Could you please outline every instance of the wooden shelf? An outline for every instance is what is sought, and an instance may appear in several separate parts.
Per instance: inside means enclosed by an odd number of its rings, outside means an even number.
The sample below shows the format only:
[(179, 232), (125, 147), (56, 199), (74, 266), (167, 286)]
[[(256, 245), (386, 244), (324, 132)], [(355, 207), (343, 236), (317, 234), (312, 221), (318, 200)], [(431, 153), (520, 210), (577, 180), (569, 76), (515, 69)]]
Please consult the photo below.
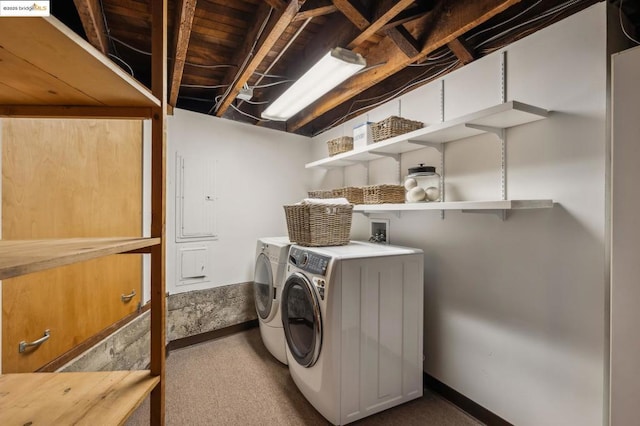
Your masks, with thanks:
[[(37, 115), (55, 116), (61, 109), (56, 109), (51, 106), (79, 106), (100, 107), (100, 115), (110, 115), (107, 107), (148, 108), (160, 105), (160, 101), (152, 95), (148, 89), (126, 73), (100, 52), (64, 25), (54, 17), (13, 17), (9, 19), (3, 19), (0, 28), (0, 93), (0, 115), (22, 116), (19, 106), (50, 106)], [(39, 111), (32, 108), (27, 110), (29, 114), (35, 114)], [(122, 115), (132, 115), (132, 111)]]
[[(3, 19), (0, 29), (0, 117), (69, 118), (114, 118), (141, 119), (152, 118), (151, 133), (152, 166), (151, 177), (152, 233), (162, 238), (82, 238), (22, 241), (0, 240), (0, 279), (4, 279), (119, 253), (149, 253), (150, 247), (160, 245), (165, 232), (165, 189), (164, 162), (166, 119), (166, 22), (167, 0), (154, 2), (151, 21), (153, 93), (54, 17), (15, 17)], [(41, 373), (11, 374), (0, 376), (0, 425), (12, 424), (122, 424), (147, 395), (151, 393), (151, 424), (164, 424), (164, 378), (166, 318), (164, 257), (160, 250), (153, 250), (151, 257), (151, 316), (150, 371), (133, 371), (86, 373)]]
[(39, 373), (9, 374), (0, 376), (0, 424), (6, 425), (49, 424), (98, 425), (122, 424), (160, 381), (159, 377), (150, 375), (148, 370), (141, 371), (127, 371), (76, 373)]
[(382, 158), (391, 154), (399, 154), (424, 148), (425, 144), (442, 144), (466, 138), (488, 132), (488, 129), (480, 129), (473, 126), (483, 126), (495, 129), (504, 129), (547, 118), (548, 111), (540, 108), (515, 101), (510, 101), (451, 120), (422, 128), (414, 131), (353, 150), (306, 164), (306, 168), (322, 168), (341, 167)]
[(354, 206), (354, 212), (370, 213), (377, 212), (420, 211), (427, 210), (469, 210), (473, 211), (490, 210), (507, 210), (528, 209), (553, 208), (553, 200), (543, 199), (540, 200), (508, 200), (486, 201), (467, 201), (445, 202), (432, 202), (392, 204), (358, 205)]
[(74, 238), (70, 239), (34, 240), (0, 240), (0, 279), (4, 279), (101, 257), (114, 254), (130, 252), (160, 244), (160, 238)]

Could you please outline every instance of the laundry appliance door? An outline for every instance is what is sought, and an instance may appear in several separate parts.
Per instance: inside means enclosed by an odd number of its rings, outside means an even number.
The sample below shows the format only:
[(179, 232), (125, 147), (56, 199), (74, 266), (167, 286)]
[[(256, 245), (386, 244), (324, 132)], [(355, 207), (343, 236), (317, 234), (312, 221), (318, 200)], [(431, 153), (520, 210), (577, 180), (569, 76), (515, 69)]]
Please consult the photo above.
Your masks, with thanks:
[(264, 320), (268, 320), (271, 314), (274, 296), (273, 274), (269, 258), (262, 252), (257, 258), (256, 263), (254, 277), (254, 295), (256, 310), (260, 318)]
[(319, 303), (313, 286), (305, 275), (295, 272), (288, 277), (284, 285), (281, 298), (281, 312), (285, 335), (288, 347), (295, 360), (304, 367), (310, 367), (314, 365), (319, 356), (322, 344), (322, 321)]

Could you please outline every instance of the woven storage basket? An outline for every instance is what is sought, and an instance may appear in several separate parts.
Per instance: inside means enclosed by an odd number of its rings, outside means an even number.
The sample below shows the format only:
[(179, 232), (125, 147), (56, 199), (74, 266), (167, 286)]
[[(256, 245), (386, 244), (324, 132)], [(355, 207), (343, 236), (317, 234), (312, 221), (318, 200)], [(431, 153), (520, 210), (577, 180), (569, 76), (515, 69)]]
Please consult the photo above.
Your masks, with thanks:
[(333, 196), (334, 190), (314, 190), (312, 191), (308, 191), (308, 197), (311, 198), (323, 199), (326, 198), (332, 198)]
[(377, 122), (372, 125), (372, 131), (373, 141), (377, 142), (396, 136), (416, 130), (423, 127), (423, 122), (414, 121), (395, 116), (391, 116), (381, 121)]
[(327, 142), (329, 154), (329, 156), (333, 156), (340, 153), (352, 150), (353, 148), (353, 138), (348, 136), (345, 136), (334, 139)]
[(342, 187), (344, 188), (333, 189), (333, 197), (337, 198), (342, 197), (347, 199), (350, 203), (355, 204), (363, 204), (363, 189), (360, 187)]
[(364, 204), (373, 204), (396, 203), (404, 203), (405, 199), (405, 187), (398, 185), (389, 185), (383, 184), (381, 185), (376, 185), (366, 186), (363, 188), (364, 198)]
[(334, 246), (345, 245), (349, 243), (352, 218), (353, 205), (347, 204), (300, 204), (283, 206), (285, 211), (289, 240), (302, 246)]

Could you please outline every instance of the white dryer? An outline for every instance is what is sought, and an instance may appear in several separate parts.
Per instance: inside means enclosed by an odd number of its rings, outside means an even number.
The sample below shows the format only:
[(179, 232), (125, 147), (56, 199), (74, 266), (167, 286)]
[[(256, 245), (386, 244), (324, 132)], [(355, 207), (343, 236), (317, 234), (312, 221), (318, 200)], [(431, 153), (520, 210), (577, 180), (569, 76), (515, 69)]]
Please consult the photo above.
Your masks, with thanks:
[(281, 298), (282, 317), (287, 344), (287, 357), (292, 378), (305, 397), (327, 420), (336, 425), (348, 423), (422, 396), (423, 392), (423, 252), (418, 249), (358, 242), (352, 242), (344, 246), (314, 248), (291, 245), (286, 277)]
[(287, 237), (264, 237), (257, 240), (254, 280), (254, 295), (256, 311), (258, 315), (261, 337), (266, 347), (272, 355), (282, 363), (287, 364), (283, 326), (280, 313), (280, 295), (285, 276), (288, 253), (291, 243)]

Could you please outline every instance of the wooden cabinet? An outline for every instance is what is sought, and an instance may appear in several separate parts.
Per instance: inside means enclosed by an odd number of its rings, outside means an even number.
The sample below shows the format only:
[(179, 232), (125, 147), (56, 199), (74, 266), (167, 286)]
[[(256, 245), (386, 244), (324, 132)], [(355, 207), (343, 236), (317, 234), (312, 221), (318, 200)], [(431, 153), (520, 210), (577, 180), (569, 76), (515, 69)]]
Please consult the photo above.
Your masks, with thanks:
[[(2, 152), (2, 235), (5, 240), (82, 237), (142, 236), (142, 126), (139, 120), (106, 120), (4, 119), (1, 128)], [(61, 356), (70, 357), (69, 351), (90, 338), (95, 342), (96, 335), (129, 314), (136, 312), (138, 303), (141, 299), (142, 255), (107, 257), (4, 280), (2, 284), (2, 372), (7, 373), (33, 372)], [(20, 342), (34, 341), (41, 336), (48, 329), (51, 337), (41, 345), (20, 352)], [(131, 300), (120, 296), (135, 293)]]
[[(151, 119), (152, 166), (151, 175), (152, 221), (150, 238), (132, 237), (116, 235), (109, 237), (30, 240), (0, 240), (0, 279), (7, 279), (76, 263), (101, 259), (111, 255), (133, 253), (151, 253), (151, 364), (149, 370), (116, 372), (4, 374), (0, 376), (0, 424), (121, 424), (147, 396), (151, 393), (151, 423), (164, 424), (165, 302), (164, 262), (165, 212), (166, 33), (167, 0), (152, 3), (152, 80), (153, 92), (149, 91), (78, 36), (54, 18), (6, 18), (0, 27), (0, 117), (109, 118)], [(38, 284), (45, 289), (47, 283)], [(80, 326), (72, 323), (69, 327)]]

